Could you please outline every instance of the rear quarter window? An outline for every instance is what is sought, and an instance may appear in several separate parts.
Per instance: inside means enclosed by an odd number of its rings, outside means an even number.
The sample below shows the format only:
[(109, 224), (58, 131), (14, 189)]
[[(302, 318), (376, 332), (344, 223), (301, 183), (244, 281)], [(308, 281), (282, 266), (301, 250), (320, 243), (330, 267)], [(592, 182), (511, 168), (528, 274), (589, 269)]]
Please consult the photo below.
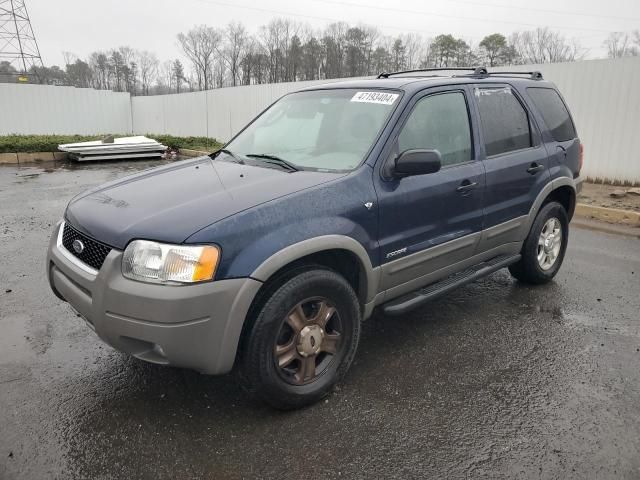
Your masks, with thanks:
[(567, 141), (576, 138), (576, 131), (568, 111), (558, 92), (550, 88), (530, 87), (527, 91), (537, 109), (540, 113), (552, 136), (557, 142)]

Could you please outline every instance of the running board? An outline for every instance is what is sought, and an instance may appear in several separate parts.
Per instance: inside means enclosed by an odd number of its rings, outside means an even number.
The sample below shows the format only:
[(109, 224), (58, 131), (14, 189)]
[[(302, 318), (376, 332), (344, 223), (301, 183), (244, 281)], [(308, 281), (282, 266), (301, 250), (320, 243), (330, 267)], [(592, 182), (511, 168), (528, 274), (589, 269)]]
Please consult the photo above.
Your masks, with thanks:
[(388, 303), (383, 306), (384, 313), (391, 316), (395, 316), (403, 314), (451, 291), (465, 284), (472, 282), (519, 261), (522, 256), (519, 254), (510, 256), (504, 255), (495, 257), (489, 260), (452, 275), (438, 282), (429, 285), (421, 289), (403, 296)]

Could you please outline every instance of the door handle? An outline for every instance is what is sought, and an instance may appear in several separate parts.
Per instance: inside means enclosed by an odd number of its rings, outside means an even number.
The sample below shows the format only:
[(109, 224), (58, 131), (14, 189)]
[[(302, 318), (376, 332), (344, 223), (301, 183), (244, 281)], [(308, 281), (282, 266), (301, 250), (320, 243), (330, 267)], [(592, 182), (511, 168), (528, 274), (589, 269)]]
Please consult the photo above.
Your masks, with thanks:
[(469, 191), (478, 186), (478, 182), (471, 182), (468, 180), (464, 180), (455, 190), (461, 193), (465, 193)]
[(530, 167), (526, 170), (528, 174), (534, 175), (541, 171), (545, 169), (544, 165), (537, 164), (536, 162), (533, 162)]

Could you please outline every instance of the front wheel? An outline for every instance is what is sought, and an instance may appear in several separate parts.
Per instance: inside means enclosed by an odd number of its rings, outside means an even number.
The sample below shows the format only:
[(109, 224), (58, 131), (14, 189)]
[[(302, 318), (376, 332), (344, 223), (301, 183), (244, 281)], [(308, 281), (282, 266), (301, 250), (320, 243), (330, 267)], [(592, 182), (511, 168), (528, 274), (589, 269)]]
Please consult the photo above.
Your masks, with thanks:
[(510, 266), (509, 270), (514, 277), (522, 282), (534, 284), (542, 284), (548, 282), (557, 274), (563, 261), (568, 242), (569, 222), (567, 214), (563, 206), (557, 202), (550, 202), (542, 207), (534, 221), (528, 236), (523, 245), (521, 253), (522, 257), (520, 261)]
[(241, 376), (246, 389), (271, 405), (280, 409), (300, 408), (315, 402), (326, 396), (347, 371), (356, 352), (360, 333), (360, 309), (358, 299), (348, 282), (340, 275), (332, 271), (321, 269), (314, 269), (300, 273), (279, 286), (261, 308), (245, 342), (241, 367)]

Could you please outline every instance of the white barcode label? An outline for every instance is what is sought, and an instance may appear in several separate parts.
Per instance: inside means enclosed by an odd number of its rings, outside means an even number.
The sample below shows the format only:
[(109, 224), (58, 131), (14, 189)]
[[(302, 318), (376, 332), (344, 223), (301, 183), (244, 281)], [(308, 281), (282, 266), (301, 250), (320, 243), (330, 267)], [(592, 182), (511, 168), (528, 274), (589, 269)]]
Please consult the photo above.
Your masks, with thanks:
[(354, 102), (372, 103), (388, 105), (392, 105), (398, 97), (400, 95), (395, 93), (379, 92), (358, 92), (352, 97), (351, 101)]

